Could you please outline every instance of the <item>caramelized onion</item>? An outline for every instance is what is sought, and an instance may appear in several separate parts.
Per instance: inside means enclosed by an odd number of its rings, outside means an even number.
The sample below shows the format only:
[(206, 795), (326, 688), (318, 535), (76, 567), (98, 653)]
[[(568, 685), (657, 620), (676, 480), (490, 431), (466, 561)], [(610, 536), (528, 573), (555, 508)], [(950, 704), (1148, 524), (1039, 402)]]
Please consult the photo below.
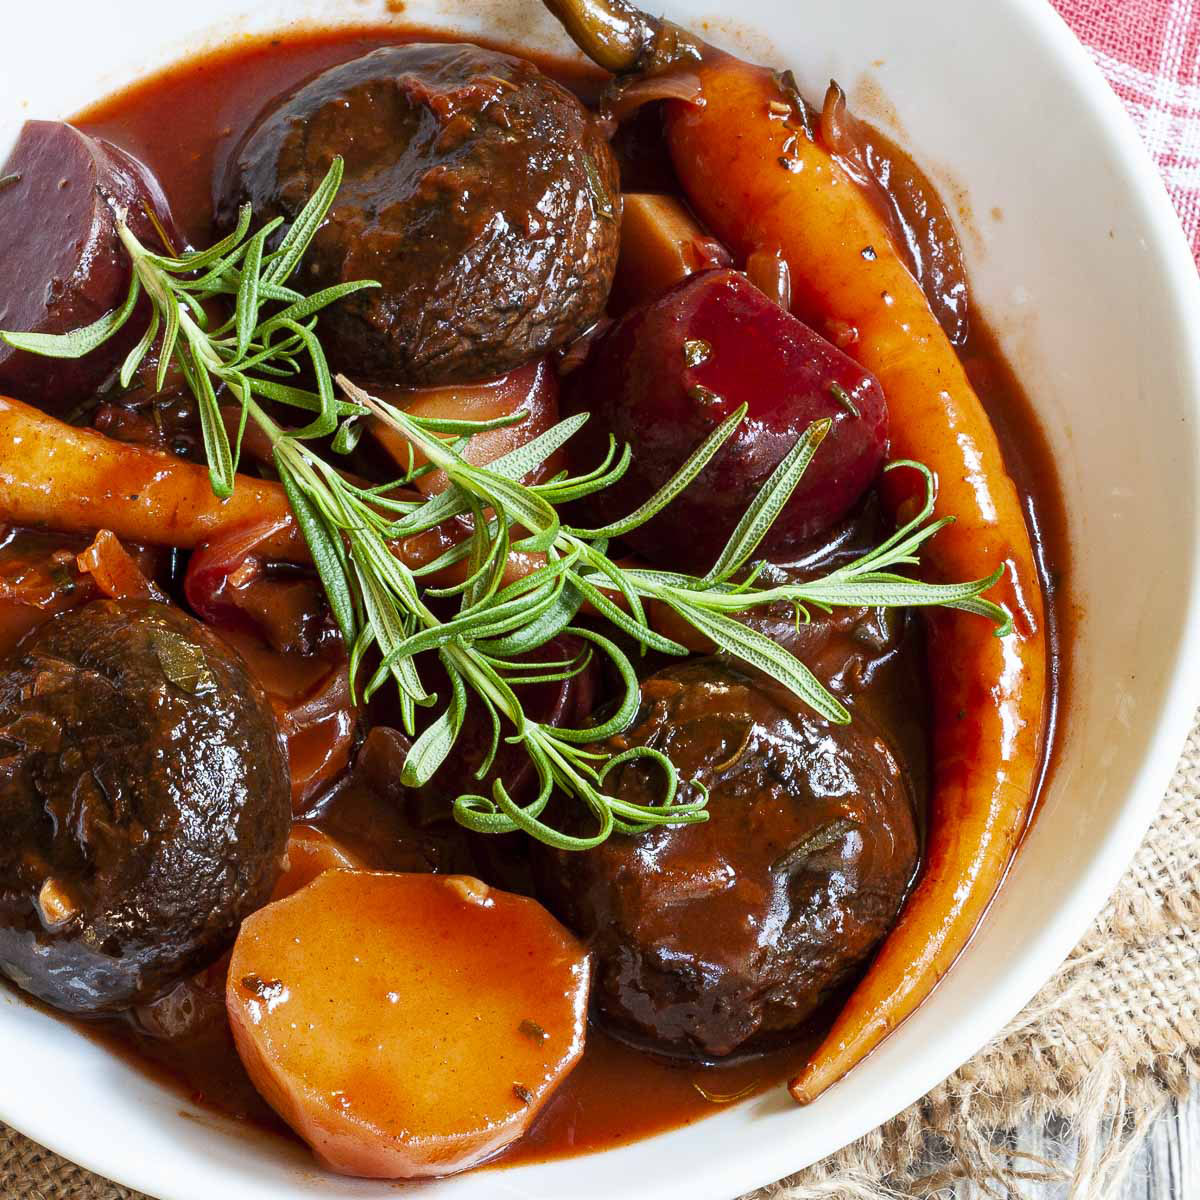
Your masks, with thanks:
[(749, 281), (786, 312), (791, 310), (791, 287), (790, 270), (787, 262), (777, 250), (757, 249), (748, 256), (745, 266), (745, 271)]
[[(854, 116), (848, 109), (845, 93), (835, 81), (830, 83), (817, 124), (818, 139), (865, 193), (886, 224), (891, 241), (918, 282), (942, 328), (953, 345), (963, 345), (967, 339), (969, 298), (961, 243), (952, 217), (936, 190), (910, 157), (879, 131)], [(861, 246), (860, 253), (870, 261), (878, 251), (874, 246)]]
[(646, 76), (639, 76), (617, 81), (606, 95), (602, 109), (602, 117), (619, 125), (645, 104), (661, 100), (677, 100), (696, 105), (703, 105), (702, 85), (696, 70), (677, 68)]
[(348, 672), (344, 663), (337, 665), (310, 691), (289, 704), (275, 698), (273, 704), (280, 729), (288, 746), (294, 811), (299, 813), (349, 765), (357, 728), (358, 710), (350, 696)]
[(848, 113), (845, 92), (836, 81), (831, 81), (827, 90), (818, 125), (820, 137), (826, 148), (832, 153), (846, 158), (861, 165), (861, 151), (857, 141), (848, 127)]
[(288, 736), (346, 710), (352, 711), (355, 706), (350, 696), (348, 672), (344, 664), (339, 664), (320, 682), (297, 702), (280, 710), (278, 714), (281, 731)]
[(583, 364), (589, 355), (593, 342), (614, 324), (611, 318), (603, 317), (567, 346), (563, 350), (557, 360), (557, 370), (560, 377), (566, 376)]
[[(374, 391), (384, 400), (414, 417), (482, 421), (524, 414), (519, 423), (473, 434), (463, 453), (467, 462), (482, 466), (522, 446), (551, 427), (558, 421), (558, 387), (556, 378), (546, 359), (537, 359), (502, 376), (482, 382), (413, 389), (375, 386)], [(379, 444), (401, 470), (427, 465), (424, 454), (396, 429), (371, 416), (366, 425)], [(442, 470), (418, 476), (413, 483), (420, 493), (427, 495), (443, 492), (450, 482)], [(532, 471), (527, 482), (538, 482), (557, 472), (561, 463), (556, 455)]]
[(89, 574), (103, 594), (115, 599), (145, 599), (165, 602), (165, 597), (157, 586), (149, 579), (135, 560), (111, 531), (102, 529), (96, 535), (90, 546), (76, 557), (76, 566), (81, 573)]

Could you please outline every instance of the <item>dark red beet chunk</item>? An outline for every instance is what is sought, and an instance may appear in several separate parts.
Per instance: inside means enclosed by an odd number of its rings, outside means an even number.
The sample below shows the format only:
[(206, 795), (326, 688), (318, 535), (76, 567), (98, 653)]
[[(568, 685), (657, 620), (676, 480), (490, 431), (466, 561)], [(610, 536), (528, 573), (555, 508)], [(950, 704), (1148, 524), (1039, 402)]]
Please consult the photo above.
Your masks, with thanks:
[[(172, 237), (167, 201), (148, 170), (118, 147), (59, 122), (27, 121), (0, 177), (11, 181), (0, 189), (0, 331), (58, 334), (92, 323), (125, 300), (130, 278), (130, 263), (118, 237), (110, 202), (129, 211), (128, 224), (140, 240), (157, 248), (160, 243), (146, 209), (150, 209)], [(105, 378), (146, 327), (134, 317), (119, 336), (81, 360), (51, 359), (17, 351), (0, 341), (0, 389), (57, 415), (66, 414)]]
[(585, 364), (564, 381), (569, 411), (590, 411), (593, 417), (569, 445), (575, 469), (591, 468), (606, 448), (609, 433), (632, 447), (633, 461), (622, 481), (587, 500), (587, 523), (599, 524), (628, 514), (663, 485), (716, 426), (744, 402), (749, 406), (747, 419), (681, 497), (626, 541), (654, 564), (695, 571), (707, 570), (768, 476), (813, 421), (829, 417), (834, 423), (792, 498), (758, 550), (765, 558), (787, 555), (843, 517), (868, 488), (882, 466), (887, 444), (887, 410), (879, 383), (841, 351), (771, 301), (737, 272), (720, 269), (689, 278), (657, 301), (630, 312), (597, 342)]

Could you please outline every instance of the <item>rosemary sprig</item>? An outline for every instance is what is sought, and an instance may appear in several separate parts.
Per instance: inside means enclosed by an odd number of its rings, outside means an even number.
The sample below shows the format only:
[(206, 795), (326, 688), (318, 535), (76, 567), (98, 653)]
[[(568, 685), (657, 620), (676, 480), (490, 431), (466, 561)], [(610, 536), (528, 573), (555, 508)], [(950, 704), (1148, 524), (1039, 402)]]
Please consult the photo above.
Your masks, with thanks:
[[(933, 477), (920, 463), (896, 462), (889, 469), (914, 468), (925, 476), (925, 504), (913, 518), (867, 555), (820, 578), (801, 583), (758, 586), (756, 568), (737, 581), (830, 429), (828, 422), (814, 422), (769, 478), (705, 578), (619, 565), (607, 556), (608, 541), (649, 520), (693, 480), (746, 416), (743, 407), (716, 429), (660, 491), (629, 517), (596, 530), (562, 525), (556, 507), (611, 485), (625, 472), (631, 457), (612, 442), (607, 460), (591, 474), (524, 486), (519, 480), (573, 435), (587, 418), (576, 415), (486, 467), (473, 465), (419, 420), (338, 376), (338, 382), (351, 402), (393, 427), (449, 478), (450, 487), (434, 500), (394, 506), (396, 520), (378, 527), (385, 537), (408, 537), (463, 513), (475, 516), (471, 538), (421, 570), (426, 575), (463, 560), (475, 567), (464, 583), (435, 593), (462, 596), (459, 614), (445, 622), (419, 615), (407, 636), (379, 645), (384, 657), (366, 687), (368, 696), (391, 675), (404, 690), (402, 671), (421, 653), (436, 649), (452, 681), (453, 696), (446, 710), (418, 741), (406, 771), (406, 783), (423, 784), (451, 752), (461, 721), (461, 695), (470, 688), (482, 696), (493, 719), (493, 752), (503, 716), (515, 730), (506, 740), (525, 746), (541, 781), (537, 798), (522, 808), (496, 780), (491, 795), (460, 795), (453, 808), (460, 823), (482, 832), (524, 831), (553, 845), (576, 850), (595, 845), (615, 829), (630, 833), (658, 824), (704, 820), (702, 790), (690, 804), (678, 800), (678, 774), (660, 752), (643, 747), (612, 757), (578, 749), (626, 728), (638, 709), (637, 673), (619, 646), (575, 623), (585, 603), (644, 647), (684, 656), (688, 649), (652, 628), (645, 601), (663, 603), (722, 650), (771, 676), (832, 722), (849, 722), (847, 711), (798, 658), (734, 617), (767, 605), (788, 604), (801, 622), (814, 607), (939, 605), (963, 609), (995, 620), (1000, 636), (1012, 628), (1003, 609), (981, 597), (1003, 574), (963, 584), (926, 584), (894, 569), (917, 564), (917, 549), (953, 518), (933, 519)], [(612, 661), (626, 688), (618, 711), (604, 727), (578, 730), (544, 726), (528, 721), (508, 686), (513, 672), (529, 670), (511, 657), (537, 648), (564, 631), (586, 639)], [(634, 757), (652, 758), (663, 769), (667, 792), (658, 806), (633, 810), (603, 789), (612, 768)], [(591, 836), (571, 836), (539, 820), (556, 787), (586, 803), (598, 825)], [(502, 586), (509, 546), (544, 553), (546, 563), (519, 581)], [(413, 574), (395, 594), (400, 605), (420, 588)], [(361, 636), (376, 641), (370, 625)]]
[[(790, 605), (798, 622), (839, 605), (954, 607), (992, 619), (1003, 636), (1012, 626), (1004, 610), (982, 596), (1003, 574), (961, 584), (926, 584), (897, 570), (916, 565), (919, 547), (953, 518), (933, 519), (933, 476), (917, 462), (890, 464), (925, 474), (924, 508), (885, 542), (854, 562), (808, 582), (763, 585), (754, 554), (830, 430), (828, 421), (814, 423), (779, 464), (704, 577), (617, 564), (608, 554), (609, 543), (648, 521), (689, 485), (745, 418), (744, 406), (715, 429), (657, 494), (622, 520), (592, 530), (562, 523), (560, 507), (616, 483), (631, 463), (630, 449), (611, 442), (606, 460), (588, 474), (521, 482), (579, 431), (587, 415), (571, 417), (486, 466), (471, 465), (462, 453), (470, 436), (521, 418), (476, 422), (417, 418), (338, 377), (345, 400), (339, 399), (314, 327), (321, 308), (371, 283), (344, 284), (307, 297), (287, 285), (336, 194), (342, 167), (338, 161), (274, 250), (266, 249), (278, 220), (250, 234), (251, 212), (244, 207), (234, 232), (208, 250), (173, 256), (154, 253), (137, 241), (118, 212), (118, 230), (134, 266), (130, 289), (123, 305), (85, 329), (58, 336), (0, 333), (12, 345), (38, 354), (79, 358), (107, 340), (128, 320), (143, 292), (150, 299), (151, 322), (121, 368), (124, 386), (157, 344), (159, 389), (174, 361), (198, 401), (214, 492), (227, 496), (234, 486), (241, 434), (250, 420), (270, 439), (275, 466), (349, 651), (351, 680), (359, 681), (373, 650), (380, 659), (362, 689), (367, 697), (390, 680), (399, 692), (401, 722), (414, 740), (402, 772), (405, 785), (427, 784), (454, 749), (472, 696), (491, 721), (492, 738), (476, 778), (490, 773), (501, 738), (524, 749), (537, 771), (538, 795), (522, 806), (496, 778), (489, 794), (460, 795), (452, 803), (456, 820), (479, 833), (523, 831), (558, 848), (585, 849), (619, 832), (705, 820), (706, 792), (696, 780), (682, 792), (677, 769), (662, 752), (642, 745), (615, 755), (597, 747), (635, 720), (640, 695), (635, 667), (615, 640), (578, 621), (585, 606), (644, 648), (685, 656), (688, 648), (654, 628), (646, 606), (663, 605), (725, 652), (772, 676), (831, 722), (849, 722), (847, 710), (796, 657), (735, 618), (768, 605)], [(601, 725), (567, 728), (532, 721), (514, 689), (524, 684), (564, 680), (585, 669), (596, 653), (609, 659), (623, 687), (614, 711)], [(331, 434), (334, 454), (351, 450), (369, 414), (399, 432), (426, 462), (385, 485), (365, 487), (347, 478), (312, 443)], [(471, 535), (433, 562), (412, 570), (393, 550), (395, 543), (456, 517), (470, 518)], [(634, 805), (606, 788), (606, 779), (623, 763), (643, 758), (663, 771), (663, 795), (655, 805)], [(417, 656), (435, 653), (451, 683), (445, 707), (418, 732), (417, 710), (439, 703), (423, 684)], [(595, 828), (582, 835), (556, 828), (541, 819), (556, 790), (585, 806)], [(445, 471), (449, 486), (434, 498), (413, 500), (396, 494), (415, 477), (433, 469)], [(539, 662), (528, 657), (562, 634), (576, 638), (584, 649), (573, 658)], [(238, 437), (231, 443), (216, 401), (223, 386), (241, 406)], [(284, 403), (315, 414), (301, 429), (284, 428), (263, 401)], [(510, 550), (540, 554), (543, 562), (525, 577), (505, 583)], [(428, 578), (458, 565), (461, 582), (435, 588)], [(457, 599), (457, 612), (445, 619), (428, 602)], [(315, 391), (282, 382), (308, 369)], [(218, 322), (209, 309), (232, 304), (232, 315)]]
[[(255, 397), (286, 403), (315, 413), (312, 422), (293, 436), (303, 438), (333, 434), (339, 417), (352, 410), (337, 402), (325, 356), (313, 332), (319, 311), (344, 296), (379, 285), (371, 280), (341, 284), (307, 296), (287, 285), (338, 192), (343, 174), (343, 160), (335, 158), (326, 176), (273, 252), (265, 251), (269, 239), (284, 222), (278, 217), (250, 236), (251, 208), (243, 205), (235, 230), (208, 250), (177, 255), (155, 253), (143, 245), (127, 225), (128, 212), (114, 206), (118, 235), (133, 264), (130, 285), (123, 305), (86, 327), (60, 335), (0, 332), (0, 339), (16, 348), (49, 357), (79, 358), (106, 342), (126, 324), (143, 292), (150, 301), (151, 317), (143, 336), (127, 355), (120, 370), (120, 384), (125, 389), (152, 349), (158, 347), (156, 387), (161, 392), (172, 360), (176, 363), (197, 401), (214, 494), (224, 499), (233, 492), (242, 436)], [(238, 436), (232, 445), (216, 399), (223, 384), (242, 407)], [(213, 301), (234, 299), (234, 314), (219, 324), (208, 313)], [(291, 386), (281, 381), (300, 374), (306, 366), (316, 382), (316, 391)], [(263, 312), (268, 304), (277, 306), (269, 315)]]

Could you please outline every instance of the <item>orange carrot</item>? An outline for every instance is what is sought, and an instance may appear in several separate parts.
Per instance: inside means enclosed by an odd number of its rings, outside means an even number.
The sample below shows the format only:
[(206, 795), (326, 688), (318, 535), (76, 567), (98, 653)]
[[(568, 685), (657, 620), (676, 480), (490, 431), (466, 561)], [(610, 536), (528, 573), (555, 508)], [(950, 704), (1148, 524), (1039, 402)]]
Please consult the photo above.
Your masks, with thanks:
[(537, 903), (463, 876), (325, 870), (301, 890), (252, 914), (243, 924), (232, 955), (225, 998), (235, 1045), (256, 1087), (329, 1169), (370, 1179), (441, 1176), (473, 1167), (523, 1135), (583, 1053), (591, 963), (586, 948)]
[[(944, 609), (929, 613), (928, 655), (933, 703), (934, 769), (928, 844), (923, 874), (877, 958), (791, 1089), (798, 1102), (809, 1103), (863, 1058), (928, 996), (968, 941), (1002, 878), (1030, 815), (1041, 755), (1047, 683), (1046, 643), (1041, 590), (1021, 505), (992, 427), (952, 348), (870, 202), (829, 153), (805, 132), (798, 112), (774, 73), (709, 49), (700, 68), (704, 105), (668, 103), (667, 130), (674, 164), (693, 207), (720, 239), (744, 257), (758, 250), (778, 251), (789, 266), (794, 309), (815, 324), (832, 321), (857, 333), (848, 351), (879, 378), (889, 402), (892, 456), (921, 460), (937, 478), (937, 515), (956, 516), (922, 551), (925, 574), (936, 580), (980, 579), (1005, 563), (1005, 577), (992, 596), (1014, 616), (1015, 633), (1001, 640), (981, 618)], [(899, 517), (915, 499), (916, 473), (896, 472), (888, 480), (888, 498)]]
[[(254, 542), (254, 553), (265, 559), (307, 563), (312, 560), (280, 484), (239, 474), (232, 497), (222, 502), (213, 495), (208, 469), (147, 448), (118, 442), (93, 430), (72, 426), (21, 402), (0, 395), (0, 522), (90, 535), (103, 527), (122, 541), (192, 550), (219, 537), (242, 533), (251, 527), (268, 529), (263, 538)], [(465, 535), (464, 530), (438, 528), (394, 544), (393, 551), (409, 567), (418, 567), (438, 556)], [(509, 557), (506, 582), (530, 573), (545, 557), (515, 551)], [(464, 578), (468, 566), (461, 562), (430, 580), (444, 584)]]
[(223, 503), (214, 496), (207, 469), (162, 453), (112, 440), (95, 431), (71, 426), (21, 402), (0, 395), (0, 520), (13, 524), (46, 527), (60, 532), (89, 533), (105, 527), (123, 541), (190, 549), (226, 529), (278, 515), (280, 530), (261, 551), (270, 558), (307, 562), (309, 552), (291, 515), (282, 488), (276, 483), (239, 476), (233, 496)]

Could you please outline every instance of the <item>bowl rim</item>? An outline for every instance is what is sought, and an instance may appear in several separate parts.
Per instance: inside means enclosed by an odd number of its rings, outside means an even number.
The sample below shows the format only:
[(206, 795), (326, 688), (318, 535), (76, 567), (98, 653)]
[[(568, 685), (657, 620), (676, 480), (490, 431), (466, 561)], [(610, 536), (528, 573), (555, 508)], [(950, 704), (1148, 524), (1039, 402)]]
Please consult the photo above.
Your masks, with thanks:
[[(1098, 851), (1080, 872), (1065, 901), (1022, 947), (1021, 971), (1009, 974), (974, 1011), (970, 1022), (951, 1027), (908, 1072), (904, 1083), (877, 1095), (836, 1122), (838, 1134), (825, 1152), (831, 1154), (903, 1111), (969, 1060), (1017, 1015), (1067, 957), (1112, 894), (1158, 810), (1200, 703), (1200, 528), (1195, 527), (1190, 548), (1193, 570), (1179, 650), (1158, 696), (1160, 714), (1132, 784)], [(1051, 53), (1064, 80), (1098, 119), (1124, 186), (1143, 210), (1147, 252), (1155, 265), (1155, 276), (1169, 294), (1170, 308), (1180, 320), (1200, 329), (1200, 280), (1193, 255), (1158, 169), (1126, 110), (1080, 42), (1048, 0), (1005, 0), (1015, 23)], [(721, 1200), (773, 1182), (813, 1162), (797, 1144), (778, 1138), (756, 1146), (754, 1156), (717, 1156), (706, 1164), (702, 1179), (683, 1171), (640, 1187), (636, 1194), (646, 1200)], [(74, 1134), (51, 1121), (23, 1120), (21, 1113), (0, 1106), (0, 1121), (88, 1170), (154, 1196), (197, 1198), (169, 1163), (142, 1157), (109, 1161), (114, 1151), (82, 1129)], [(1191, 384), (1191, 408), (1200, 412), (1200, 336), (1186, 341), (1181, 359)], [(517, 1194), (501, 1182), (516, 1167), (487, 1172), (496, 1194)], [(477, 1173), (454, 1179), (478, 1179)]]

